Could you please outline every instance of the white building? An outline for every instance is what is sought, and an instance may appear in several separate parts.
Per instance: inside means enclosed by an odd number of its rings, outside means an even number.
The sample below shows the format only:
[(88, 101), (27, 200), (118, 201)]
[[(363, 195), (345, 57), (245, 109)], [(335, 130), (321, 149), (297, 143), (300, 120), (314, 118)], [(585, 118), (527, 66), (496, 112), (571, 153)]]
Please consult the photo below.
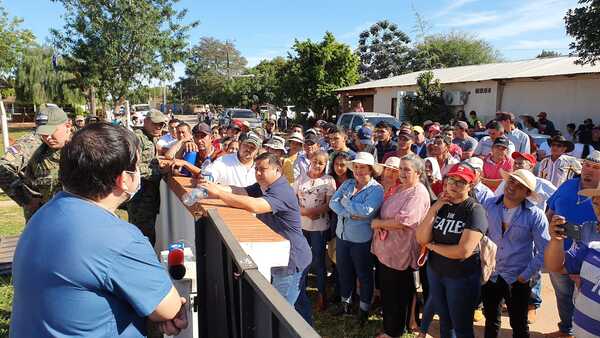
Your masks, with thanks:
[[(548, 118), (553, 121), (558, 129), (564, 130), (567, 123), (581, 124), (585, 118), (592, 118), (596, 124), (600, 122), (600, 65), (575, 65), (575, 57), (556, 57), (501, 63), (477, 65), (438, 69), (433, 70), (435, 78), (440, 80), (449, 99), (454, 99), (453, 106), (454, 110), (462, 109), (466, 112), (475, 110), (480, 118), (486, 121), (492, 119), (496, 111), (509, 111), (518, 115), (529, 115), (534, 116), (543, 111), (548, 113)], [(421, 71), (407, 74), (368, 82), (338, 89), (342, 97), (342, 104), (351, 107), (357, 102), (361, 100), (365, 111), (370, 111), (397, 115), (396, 102), (403, 93), (416, 91), (416, 80)]]

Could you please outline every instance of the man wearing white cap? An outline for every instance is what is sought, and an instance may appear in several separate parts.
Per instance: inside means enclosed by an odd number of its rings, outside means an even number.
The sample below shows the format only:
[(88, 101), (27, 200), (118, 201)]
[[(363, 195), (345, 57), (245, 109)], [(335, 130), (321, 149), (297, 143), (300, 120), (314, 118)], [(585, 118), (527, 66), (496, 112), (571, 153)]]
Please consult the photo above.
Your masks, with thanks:
[(493, 191), (488, 187), (481, 182), (481, 176), (483, 168), (483, 159), (476, 157), (471, 157), (461, 163), (466, 164), (472, 168), (476, 172), (475, 184), (473, 189), (475, 196), (479, 203), (483, 205), (485, 201), (495, 196)]
[(486, 320), (485, 337), (497, 337), (500, 329), (501, 305), (502, 299), (507, 304), (511, 326), (515, 337), (529, 337), (528, 316), (529, 296), (531, 292), (531, 281), (542, 269), (544, 261), (543, 252), (550, 239), (548, 231), (548, 222), (543, 211), (534, 205), (538, 197), (535, 191), (536, 181), (535, 177), (531, 172), (524, 169), (520, 169), (510, 173), (503, 172), (503, 177), (506, 182), (505, 194), (486, 201), (485, 205), (489, 226), (487, 236), (497, 245), (496, 262), (495, 270), (487, 283), (482, 286), (482, 298)]
[(288, 142), (289, 148), (288, 152), (287, 157), (283, 159), (283, 174), (291, 185), (294, 181), (294, 164), (300, 153), (302, 153), (304, 142), (304, 137), (301, 133), (297, 132), (292, 132), (288, 138)]
[(286, 153), (285, 143), (285, 139), (279, 136), (272, 136), (269, 140), (264, 143), (263, 146), (267, 151), (273, 154), (279, 159), (279, 160), (281, 164), (282, 160)]

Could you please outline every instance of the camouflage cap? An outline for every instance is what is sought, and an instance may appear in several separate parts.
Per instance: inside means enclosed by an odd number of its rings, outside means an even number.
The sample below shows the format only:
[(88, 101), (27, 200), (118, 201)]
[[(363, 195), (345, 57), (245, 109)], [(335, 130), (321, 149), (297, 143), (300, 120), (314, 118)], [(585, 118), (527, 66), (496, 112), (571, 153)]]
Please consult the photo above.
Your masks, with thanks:
[(168, 118), (160, 111), (155, 109), (151, 109), (148, 113), (146, 117), (146, 118), (150, 118), (150, 120), (154, 123), (166, 123), (168, 122)]
[(35, 118), (35, 122), (37, 127), (36, 134), (45, 135), (49, 135), (53, 134), (58, 126), (67, 122), (68, 120), (68, 116), (61, 108), (52, 106), (40, 108), (40, 110)]

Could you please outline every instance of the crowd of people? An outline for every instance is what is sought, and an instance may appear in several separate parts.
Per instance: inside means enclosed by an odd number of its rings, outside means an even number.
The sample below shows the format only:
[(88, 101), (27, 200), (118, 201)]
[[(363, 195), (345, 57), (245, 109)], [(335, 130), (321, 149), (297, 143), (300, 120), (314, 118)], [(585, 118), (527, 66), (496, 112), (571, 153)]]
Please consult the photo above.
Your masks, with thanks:
[[(384, 122), (347, 131), (332, 123), (320, 120), (309, 126), (290, 124), (282, 131), (271, 120), (255, 129), (237, 119), (224, 126), (203, 121), (193, 126), (152, 109), (140, 128), (131, 133), (125, 127), (93, 122), (72, 134), (71, 122), (60, 109), (48, 109), (39, 115), (37, 133), (16, 143), (0, 162), (0, 187), (25, 209), (29, 222), (16, 251), (14, 267), (15, 299), (11, 335), (15, 332), (79, 332), (93, 326), (97, 330), (106, 322), (88, 317), (78, 322), (75, 314), (55, 315), (58, 304), (47, 299), (50, 285), (68, 285), (67, 290), (96, 307), (130, 304), (135, 313), (116, 324), (140, 328), (139, 319), (148, 316), (166, 332), (176, 332), (184, 326), (179, 302), (162, 275), (155, 272), (157, 260), (148, 253), (155, 240), (154, 224), (160, 203), (158, 185), (162, 176), (189, 175), (213, 197), (256, 214), (259, 219), (290, 242), (289, 265), (271, 269), (272, 285), (312, 325), (314, 310), (355, 317), (358, 325), (364, 325), (375, 310), (383, 314), (382, 337), (398, 337), (410, 331), (425, 338), (435, 315), (439, 317), (441, 337), (474, 337), (474, 321), (485, 320), (485, 337), (498, 337), (503, 306), (507, 309), (514, 337), (527, 337), (541, 302), (541, 272), (549, 271), (560, 319), (557, 330), (547, 337), (600, 337), (600, 145), (600, 128), (589, 121), (563, 137), (544, 113), (521, 123), (512, 112), (500, 112), (484, 125), (473, 111), (447, 126), (430, 120), (416, 126), (405, 120), (397, 131)], [(53, 244), (62, 239), (67, 251), (51, 253), (61, 263), (69, 256), (67, 267), (43, 264), (35, 257), (48, 254)], [(49, 305), (34, 318), (25, 318), (24, 309), (41, 299)], [(90, 239), (106, 257), (76, 255)], [(316, 303), (313, 307), (306, 291), (309, 272), (313, 274), (317, 291)], [(80, 294), (82, 289), (100, 293), (110, 301), (103, 305)], [(587, 145), (582, 159), (572, 155), (574, 137)], [(112, 218), (117, 207), (128, 209), (130, 225)], [(89, 213), (98, 229), (73, 229)], [(530, 137), (540, 132), (551, 136), (545, 150)], [(49, 233), (48, 219), (61, 232)], [(123, 239), (105, 243), (121, 231)], [(139, 290), (148, 290), (148, 297), (142, 300)], [(483, 129), (487, 134), (479, 139), (474, 136)], [(169, 311), (160, 308), (165, 301), (170, 304)], [(114, 225), (107, 227), (99, 225), (104, 221)]]

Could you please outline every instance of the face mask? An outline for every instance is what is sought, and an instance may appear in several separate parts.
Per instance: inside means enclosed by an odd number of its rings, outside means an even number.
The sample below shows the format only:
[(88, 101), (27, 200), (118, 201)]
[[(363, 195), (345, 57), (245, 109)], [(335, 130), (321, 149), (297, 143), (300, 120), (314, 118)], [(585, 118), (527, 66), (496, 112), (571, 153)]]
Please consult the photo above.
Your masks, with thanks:
[(124, 192), (129, 196), (127, 200), (127, 202), (131, 200), (141, 188), (141, 181), (139, 169), (135, 169), (137, 170), (135, 172), (129, 171), (124, 171), (127, 173), (134, 175), (134, 177), (138, 177), (137, 183), (136, 187), (133, 192), (132, 192), (125, 190)]

